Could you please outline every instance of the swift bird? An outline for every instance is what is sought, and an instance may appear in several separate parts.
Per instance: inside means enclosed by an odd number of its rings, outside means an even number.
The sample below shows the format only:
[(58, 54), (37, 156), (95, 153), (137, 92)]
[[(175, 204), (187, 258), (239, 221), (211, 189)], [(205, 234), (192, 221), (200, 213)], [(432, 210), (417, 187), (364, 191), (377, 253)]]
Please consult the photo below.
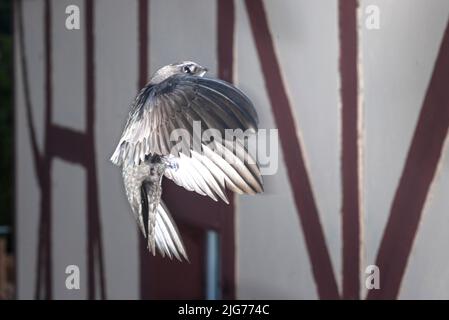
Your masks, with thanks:
[[(143, 234), (147, 238), (148, 248), (154, 256), (157, 247), (162, 256), (181, 258), (188, 260), (185, 248), (174, 221), (161, 198), (162, 190), (161, 183), (163, 176), (172, 180), (178, 185), (202, 195), (207, 195), (217, 202), (219, 198), (229, 204), (225, 192), (226, 188), (238, 193), (255, 194), (263, 191), (262, 180), (258, 164), (248, 152), (241, 139), (203, 142), (201, 139), (199, 149), (192, 146), (191, 139), (198, 139), (194, 129), (194, 121), (201, 121), (201, 134), (208, 129), (217, 130), (223, 137), (227, 129), (257, 132), (258, 118), (252, 103), (239, 89), (228, 83), (218, 79), (204, 78), (207, 69), (194, 62), (186, 61), (165, 66), (156, 71), (148, 83), (138, 94), (133, 103), (122, 136), (110, 160), (117, 166), (121, 166), (126, 193), (135, 218)], [(182, 130), (181, 143), (170, 136), (177, 130)]]

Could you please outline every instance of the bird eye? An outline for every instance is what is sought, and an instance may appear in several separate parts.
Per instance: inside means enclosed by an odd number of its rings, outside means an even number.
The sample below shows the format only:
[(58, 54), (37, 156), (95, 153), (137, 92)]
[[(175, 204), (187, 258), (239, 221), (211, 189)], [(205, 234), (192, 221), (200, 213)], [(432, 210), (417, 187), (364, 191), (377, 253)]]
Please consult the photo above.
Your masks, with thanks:
[(192, 73), (191, 67), (187, 65), (183, 67), (183, 72), (188, 74)]

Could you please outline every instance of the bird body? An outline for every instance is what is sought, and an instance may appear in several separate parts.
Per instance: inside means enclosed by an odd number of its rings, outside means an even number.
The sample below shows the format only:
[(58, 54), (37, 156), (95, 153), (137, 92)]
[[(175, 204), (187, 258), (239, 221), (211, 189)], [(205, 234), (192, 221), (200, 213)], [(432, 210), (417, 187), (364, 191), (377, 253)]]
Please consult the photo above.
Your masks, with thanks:
[[(149, 250), (155, 255), (156, 248), (165, 256), (188, 259), (185, 248), (176, 226), (167, 208), (161, 199), (162, 191), (161, 183), (164, 176), (186, 189), (210, 197), (216, 201), (220, 198), (227, 203), (226, 188), (238, 193), (256, 194), (263, 191), (262, 180), (257, 162), (249, 154), (241, 138), (203, 141), (200, 136), (208, 130), (215, 130), (224, 137), (227, 129), (256, 132), (257, 128), (257, 114), (250, 100), (239, 90), (230, 84), (217, 79), (202, 78), (207, 70), (196, 63), (188, 61), (163, 67), (154, 74), (150, 81), (138, 94), (131, 108), (126, 125), (118, 145), (110, 160), (115, 164), (121, 166), (126, 194), (135, 218), (143, 235), (147, 238)], [(200, 132), (195, 134), (195, 122), (200, 122)], [(173, 135), (181, 139), (174, 139)]]

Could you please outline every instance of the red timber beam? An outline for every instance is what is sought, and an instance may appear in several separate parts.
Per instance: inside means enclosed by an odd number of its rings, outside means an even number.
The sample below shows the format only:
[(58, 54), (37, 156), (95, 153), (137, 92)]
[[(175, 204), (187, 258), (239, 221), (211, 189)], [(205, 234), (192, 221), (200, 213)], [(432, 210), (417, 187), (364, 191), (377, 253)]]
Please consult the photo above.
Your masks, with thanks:
[[(149, 38), (149, 25), (148, 21), (149, 11), (149, 0), (138, 0), (138, 26), (137, 24), (138, 31), (138, 69), (137, 90), (138, 90), (146, 85), (148, 81), (149, 49), (148, 36)], [(152, 286), (151, 273), (154, 269), (154, 265), (152, 262), (151, 256), (148, 251), (146, 239), (141, 234), (139, 229), (138, 232), (138, 237), (139, 245), (138, 252), (140, 259), (140, 299), (151, 299), (152, 295), (151, 286)]]
[(443, 145), (448, 133), (449, 121), (449, 21), (448, 22), (443, 37), (432, 75), (421, 110), (396, 193), (392, 205), (388, 222), (385, 229), (376, 260), (376, 264), (380, 270), (380, 290), (370, 290), (367, 296), (368, 299), (394, 299), (398, 297), (400, 287), (406, 268), (421, 217), (424, 205), (442, 153)]
[(323, 231), (319, 218), (319, 214), (312, 189), (296, 127), (292, 110), (286, 91), (279, 64), (275, 53), (275, 49), (266, 14), (262, 1), (258, 0), (246, 0), (245, 2), (255, 43), (263, 73), (265, 84), (272, 107), (272, 111), (278, 128), (286, 166), (298, 214), (301, 222), (305, 240), (319, 297), (323, 299), (339, 299), (339, 293)]
[[(221, 271), (222, 299), (236, 299), (235, 258), (235, 214), (234, 193), (228, 191), (227, 196), (229, 200), (229, 205), (225, 205), (224, 203), (220, 203), (220, 226), (221, 230), (220, 235)], [(233, 82), (234, 68), (234, 47), (235, 25), (235, 9), (234, 0), (218, 0), (217, 5), (217, 44), (218, 66), (218, 77), (231, 83)]]
[(360, 299), (360, 202), (359, 192), (360, 188), (359, 181), (358, 134), (358, 82), (357, 59), (357, 10), (358, 0), (340, 0), (338, 10), (340, 46), (340, 67), (342, 115), (341, 121), (342, 131), (342, 152), (341, 156), (342, 190), (343, 194), (342, 203), (342, 232), (343, 254), (343, 289), (342, 298), (347, 299)]

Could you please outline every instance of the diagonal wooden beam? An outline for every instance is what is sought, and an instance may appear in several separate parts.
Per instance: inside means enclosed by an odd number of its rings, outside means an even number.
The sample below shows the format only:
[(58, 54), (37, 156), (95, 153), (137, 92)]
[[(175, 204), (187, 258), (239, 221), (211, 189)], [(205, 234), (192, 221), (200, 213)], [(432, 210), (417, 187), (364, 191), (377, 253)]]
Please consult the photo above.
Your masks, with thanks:
[[(36, 131), (34, 124), (34, 118), (32, 108), (28, 70), (28, 66), (26, 58), (24, 24), (22, 2), (24, 1), (20, 0), (15, 2), (17, 8), (14, 10), (17, 14), (18, 41), (20, 49), (20, 54), (21, 74), (23, 86), (23, 95), (25, 102), (26, 117), (28, 128), (29, 137), (31, 145), (34, 169), (36, 173), (39, 184), (42, 179), (40, 172), (43, 165), (44, 157), (39, 150)], [(45, 10), (45, 15), (48, 13)]]
[(265, 81), (265, 84), (272, 107), (272, 111), (278, 128), (285, 161), (288, 171), (288, 175), (299, 217), (301, 222), (305, 240), (319, 297), (323, 299), (339, 299), (338, 289), (320, 220), (311, 185), (294, 121), (294, 115), (286, 91), (279, 64), (275, 52), (273, 40), (269, 28), (266, 13), (262, 1), (256, 0), (245, 0), (246, 6), (255, 43)]
[(342, 146), (341, 165), (343, 198), (342, 199), (342, 229), (343, 251), (343, 299), (360, 299), (360, 222), (359, 185), (358, 136), (358, 81), (357, 58), (357, 0), (340, 0), (338, 10), (339, 22), (340, 56), (341, 99), (342, 107)]
[(444, 142), (448, 132), (449, 122), (449, 21), (442, 40), (442, 42), (426, 94), (399, 184), (392, 205), (389, 219), (386, 226), (376, 260), (376, 264), (380, 270), (380, 290), (371, 290), (368, 294), (367, 299), (392, 299), (397, 298), (408, 260), (421, 217), (423, 208), (440, 159)]
[[(24, 90), (23, 94), (24, 96), (28, 129), (33, 157), (36, 177), (38, 181), (40, 192), (40, 203), (38, 232), (36, 274), (35, 289), (34, 295), (35, 299), (39, 299), (43, 298), (48, 299), (52, 298), (52, 276), (51, 224), (51, 195), (49, 191), (50, 187), (50, 161), (48, 156), (49, 150), (49, 136), (45, 134), (44, 144), (42, 154), (38, 150), (36, 134), (34, 123), (29, 86), (28, 65), (26, 59), (26, 54), (23, 19), (23, 5), (22, 1), (17, 1), (17, 11), (20, 46), (21, 55), (20, 58)], [(52, 101), (51, 97), (52, 85), (51, 71), (52, 69), (51, 59), (52, 55), (51, 26), (51, 8), (49, 0), (45, 0), (44, 5), (44, 31), (45, 53), (44, 65), (45, 69), (44, 89), (45, 91), (45, 120), (44, 125), (47, 129), (51, 122)]]

